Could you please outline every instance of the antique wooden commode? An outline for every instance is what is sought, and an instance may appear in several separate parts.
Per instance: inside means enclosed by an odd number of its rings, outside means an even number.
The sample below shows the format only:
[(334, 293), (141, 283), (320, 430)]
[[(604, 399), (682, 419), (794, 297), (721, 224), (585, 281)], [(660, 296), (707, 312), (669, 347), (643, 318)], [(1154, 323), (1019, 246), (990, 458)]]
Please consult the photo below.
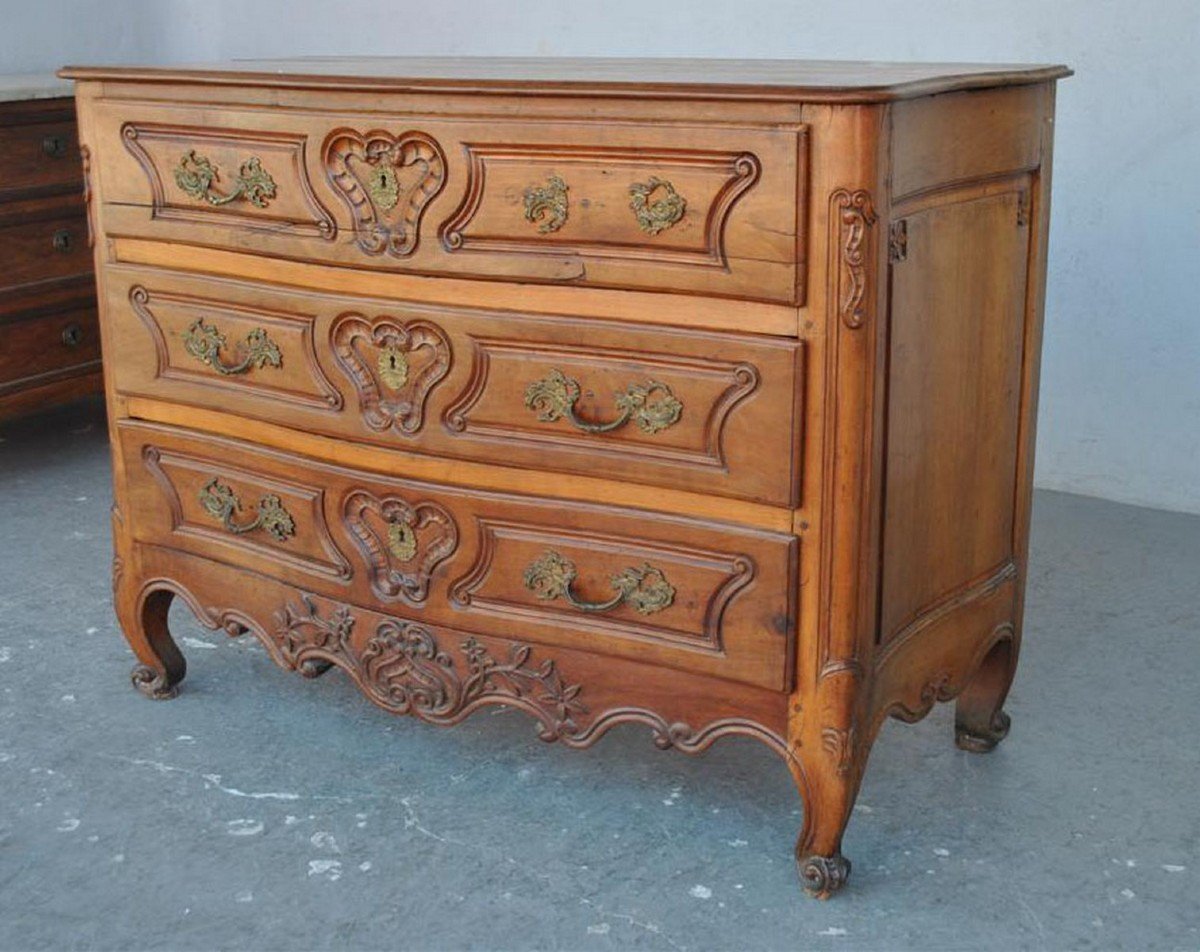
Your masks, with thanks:
[(528, 712), (544, 738), (583, 748), (623, 721), (649, 725), (659, 746), (698, 752), (726, 734), (755, 736), (784, 757), (806, 807), (796, 854), (809, 891), (828, 897), (850, 872), (839, 847), (875, 734), (887, 715), (916, 721), (937, 701), (957, 698), (957, 743), (988, 751), (1009, 729), (1002, 708), (1020, 647), (1046, 254), (1054, 89), (1066, 68), (779, 62), (415, 59), (249, 63), (225, 69), (73, 68), (89, 189), (114, 460), (115, 605), (139, 663), (132, 680), (149, 697), (173, 697), (186, 668), (165, 624), (176, 595), (208, 626), (259, 637), (278, 663), (311, 677), (340, 666), (379, 707), (445, 725), (496, 702)]

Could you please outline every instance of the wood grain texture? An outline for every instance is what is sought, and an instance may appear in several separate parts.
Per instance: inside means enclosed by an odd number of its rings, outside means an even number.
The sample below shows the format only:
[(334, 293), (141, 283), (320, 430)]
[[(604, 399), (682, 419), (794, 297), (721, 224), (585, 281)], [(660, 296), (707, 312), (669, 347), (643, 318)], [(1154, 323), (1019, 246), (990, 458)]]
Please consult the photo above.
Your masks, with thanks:
[[(535, 718), (542, 738), (584, 748), (616, 722), (648, 724), (658, 744), (696, 752), (727, 733), (758, 737), (786, 760), (806, 809), (794, 852), (805, 888), (823, 899), (844, 886), (851, 867), (840, 850), (871, 747), (886, 716), (918, 721), (937, 703), (957, 698), (956, 742), (971, 752), (994, 748), (1011, 726), (1003, 706), (1019, 655), (1044, 287), (1054, 81), (1065, 69), (811, 64), (380, 61), (224, 71), (78, 70), (82, 139), (92, 160), (92, 212), (114, 457), (114, 587), (117, 615), (139, 662), (133, 682), (150, 697), (173, 697), (187, 668), (167, 629), (167, 605), (181, 597), (207, 626), (256, 634), (279, 664), (311, 677), (339, 666), (378, 707), (452, 725), (487, 703), (508, 703)], [(179, 152), (205, 153), (222, 175), (197, 183), (174, 175)]]

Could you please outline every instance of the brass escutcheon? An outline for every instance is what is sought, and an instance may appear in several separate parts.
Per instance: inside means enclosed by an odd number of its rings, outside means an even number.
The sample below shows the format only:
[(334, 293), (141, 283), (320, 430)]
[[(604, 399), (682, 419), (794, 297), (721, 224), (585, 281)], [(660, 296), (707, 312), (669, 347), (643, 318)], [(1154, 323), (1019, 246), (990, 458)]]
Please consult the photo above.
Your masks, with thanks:
[[(629, 188), (631, 199), (630, 206), (635, 213), (640, 229), (650, 235), (655, 235), (671, 227), (682, 219), (686, 210), (687, 200), (680, 196), (669, 181), (652, 176), (646, 183), (633, 183)], [(656, 194), (660, 196), (651, 201)]]
[(559, 230), (565, 223), (568, 217), (568, 186), (560, 176), (550, 176), (546, 185), (539, 187), (531, 186), (524, 191), (525, 218), (530, 222), (537, 224), (539, 233), (550, 233)]

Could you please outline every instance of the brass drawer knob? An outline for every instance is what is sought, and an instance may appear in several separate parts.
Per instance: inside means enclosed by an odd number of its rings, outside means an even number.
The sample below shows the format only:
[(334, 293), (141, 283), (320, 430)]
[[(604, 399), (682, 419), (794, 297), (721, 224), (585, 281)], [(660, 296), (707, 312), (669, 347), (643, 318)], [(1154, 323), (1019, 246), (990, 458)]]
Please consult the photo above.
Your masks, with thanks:
[(527, 188), (524, 193), (525, 218), (530, 222), (538, 225), (538, 232), (543, 234), (555, 232), (564, 225), (568, 217), (568, 186), (560, 176), (551, 176), (544, 186)]
[(178, 166), (174, 169), (174, 179), (179, 188), (192, 198), (216, 206), (226, 205), (240, 199), (263, 209), (276, 194), (276, 184), (257, 156), (247, 159), (240, 167), (238, 173), (233, 179), (231, 190), (223, 194), (214, 188), (214, 183), (220, 180), (219, 170), (206, 157), (198, 155), (194, 150), (189, 150), (181, 156)]
[(236, 375), (246, 373), (252, 368), (272, 367), (277, 368), (282, 367), (282, 354), (277, 344), (269, 338), (266, 331), (261, 328), (254, 328), (236, 350), (241, 358), (231, 363), (222, 362), (220, 351), (226, 344), (226, 338), (215, 325), (207, 324), (199, 317), (183, 335), (183, 344), (186, 352), (195, 359), (211, 367), (222, 375)]
[(61, 253), (67, 253), (73, 248), (73, 238), (70, 229), (63, 228), (55, 231), (52, 235), (52, 247), (57, 251)]
[(61, 335), (62, 343), (68, 347), (76, 347), (83, 341), (83, 331), (81, 326), (77, 323), (71, 323), (64, 328)]
[(526, 408), (536, 411), (541, 422), (550, 422), (565, 419), (578, 429), (590, 433), (605, 433), (618, 429), (631, 421), (647, 434), (654, 434), (675, 424), (680, 418), (683, 406), (667, 385), (651, 380), (641, 383), (632, 383), (616, 396), (617, 417), (607, 422), (594, 422), (581, 419), (575, 411), (582, 390), (578, 381), (554, 369), (547, 377), (529, 384), (526, 390), (524, 401)]
[(53, 158), (59, 158), (64, 156), (67, 151), (67, 143), (66, 138), (60, 135), (49, 135), (42, 139), (41, 146), (43, 153), (47, 156)]
[(630, 206), (634, 212), (641, 230), (650, 235), (656, 235), (677, 223), (685, 214), (687, 202), (683, 196), (679, 195), (669, 181), (652, 176), (647, 182), (631, 184), (629, 191), (631, 198)]
[(214, 477), (200, 491), (199, 500), (202, 507), (211, 517), (222, 524), (225, 529), (236, 535), (242, 535), (261, 528), (277, 541), (282, 542), (295, 535), (295, 525), (292, 517), (282, 504), (278, 496), (271, 494), (264, 495), (257, 504), (255, 517), (249, 522), (239, 523), (235, 522), (235, 513), (242, 511), (243, 507), (240, 499), (230, 487), (221, 483), (218, 477)]
[(645, 562), (641, 567), (630, 567), (610, 577), (610, 583), (615, 591), (614, 597), (604, 601), (590, 602), (579, 599), (571, 589), (578, 573), (575, 564), (552, 549), (526, 567), (523, 584), (541, 600), (563, 599), (573, 607), (583, 612), (594, 613), (607, 611), (626, 603), (640, 614), (649, 615), (665, 609), (673, 603), (675, 590), (660, 570)]

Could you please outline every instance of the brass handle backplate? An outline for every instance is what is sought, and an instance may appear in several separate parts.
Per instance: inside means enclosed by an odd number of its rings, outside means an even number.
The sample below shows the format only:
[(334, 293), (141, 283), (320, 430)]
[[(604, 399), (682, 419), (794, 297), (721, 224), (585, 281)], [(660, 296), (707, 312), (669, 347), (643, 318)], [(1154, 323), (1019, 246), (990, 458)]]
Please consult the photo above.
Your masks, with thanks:
[(652, 176), (647, 182), (633, 184), (628, 188), (631, 199), (630, 206), (635, 213), (640, 230), (650, 235), (655, 235), (671, 227), (683, 218), (687, 204), (686, 199), (677, 192), (669, 181)]
[(543, 234), (558, 231), (568, 219), (568, 186), (560, 176), (551, 176), (544, 186), (527, 188), (524, 193), (525, 218), (530, 222), (538, 225), (538, 231)]
[(57, 251), (61, 253), (67, 253), (72, 249), (73, 243), (72, 234), (70, 230), (65, 228), (56, 230), (52, 235), (52, 247)]
[(49, 135), (42, 139), (41, 146), (43, 153), (47, 156), (53, 158), (59, 158), (64, 156), (67, 151), (67, 143), (65, 137), (58, 135)]
[(651, 380), (629, 384), (623, 392), (617, 394), (615, 402), (620, 415), (607, 422), (586, 421), (577, 415), (576, 406), (582, 390), (578, 381), (554, 368), (546, 378), (533, 382), (526, 388), (524, 401), (526, 408), (537, 411), (539, 421), (550, 422), (565, 419), (578, 429), (590, 433), (606, 433), (617, 429), (631, 421), (647, 434), (654, 434), (669, 427), (680, 419), (683, 406), (666, 384)]
[(174, 172), (174, 179), (179, 188), (191, 197), (214, 206), (226, 205), (240, 199), (260, 208), (266, 207), (269, 200), (276, 196), (276, 184), (257, 156), (249, 158), (242, 164), (233, 180), (231, 190), (223, 194), (212, 187), (221, 178), (218, 169), (208, 158), (196, 154), (193, 149), (183, 154)]
[(206, 324), (201, 317), (195, 321), (182, 336), (184, 348), (189, 355), (214, 369), (222, 375), (236, 375), (248, 372), (253, 367), (262, 368), (268, 366), (279, 368), (282, 364), (282, 352), (262, 328), (254, 328), (238, 348), (240, 359), (233, 363), (223, 363), (219, 353), (226, 343), (226, 339), (215, 325)]
[(622, 604), (627, 604), (640, 614), (649, 615), (665, 609), (673, 603), (675, 590), (660, 570), (645, 562), (641, 567), (630, 567), (610, 577), (610, 582), (615, 591), (614, 596), (608, 600), (593, 602), (581, 600), (571, 590), (578, 573), (575, 564), (554, 550), (550, 550), (527, 567), (524, 574), (524, 585), (541, 600), (553, 600), (561, 598), (580, 611), (591, 613), (608, 611)]
[(249, 522), (239, 523), (235, 521), (235, 514), (243, 509), (241, 501), (232, 488), (221, 483), (218, 477), (214, 477), (200, 490), (199, 499), (202, 508), (213, 518), (222, 524), (225, 529), (236, 535), (242, 535), (261, 528), (277, 541), (282, 542), (295, 535), (295, 524), (291, 515), (283, 506), (279, 497), (273, 494), (264, 495), (257, 504), (255, 517)]

